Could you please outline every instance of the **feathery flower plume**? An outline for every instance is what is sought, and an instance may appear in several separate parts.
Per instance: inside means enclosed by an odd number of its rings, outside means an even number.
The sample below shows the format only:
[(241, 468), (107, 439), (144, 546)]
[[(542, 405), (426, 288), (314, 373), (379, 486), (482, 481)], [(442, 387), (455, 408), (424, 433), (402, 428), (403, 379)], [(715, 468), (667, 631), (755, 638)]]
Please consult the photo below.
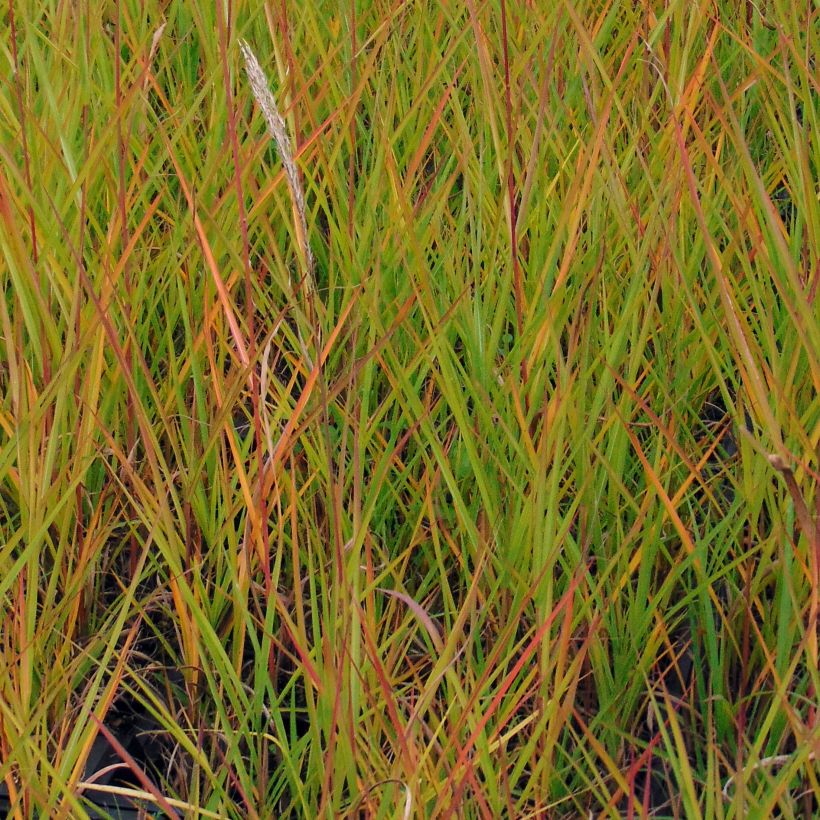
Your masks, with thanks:
[(308, 294), (313, 291), (314, 259), (307, 238), (307, 229), (304, 193), (294, 160), (290, 141), (284, 120), (280, 113), (275, 100), (269, 89), (267, 79), (258, 61), (250, 47), (245, 41), (240, 40), (239, 45), (245, 61), (246, 71), (253, 94), (264, 115), (270, 136), (276, 144), (283, 163), (297, 219), (297, 239), (301, 249), (305, 265), (305, 287)]

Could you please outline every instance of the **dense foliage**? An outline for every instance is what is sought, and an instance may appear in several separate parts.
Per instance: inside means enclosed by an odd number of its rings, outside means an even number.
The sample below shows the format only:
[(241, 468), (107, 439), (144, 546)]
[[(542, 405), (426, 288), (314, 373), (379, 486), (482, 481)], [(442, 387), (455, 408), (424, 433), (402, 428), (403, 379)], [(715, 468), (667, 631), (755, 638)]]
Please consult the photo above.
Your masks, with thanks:
[[(820, 169), (819, 11), (813, 3), (572, 0), (248, 2), (10, 0), (2, 14), (4, 71), (0, 92), (0, 774), (10, 817), (80, 817), (135, 796), (167, 813), (195, 817), (810, 817), (818, 809), (820, 532), (818, 528)], [(240, 40), (256, 54), (287, 131), (283, 146), (272, 139), (246, 73)], [(292, 150), (296, 181), (284, 173)]]

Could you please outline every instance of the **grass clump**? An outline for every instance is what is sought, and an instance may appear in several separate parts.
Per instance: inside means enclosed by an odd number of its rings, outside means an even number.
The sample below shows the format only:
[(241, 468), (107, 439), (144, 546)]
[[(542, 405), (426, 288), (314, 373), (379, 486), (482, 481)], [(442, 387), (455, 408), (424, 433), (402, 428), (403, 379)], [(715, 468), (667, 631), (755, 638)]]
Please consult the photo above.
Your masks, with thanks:
[(818, 810), (820, 539), (818, 527), (820, 202), (819, 198), (818, 11), (785, 3), (404, 3), (228, 5), (121, 1), (94, 12), (54, 0), (10, 4), (3, 21), (9, 68), (0, 93), (0, 282), (0, 779), (9, 816), (96, 816), (139, 804), (170, 816), (811, 817)]

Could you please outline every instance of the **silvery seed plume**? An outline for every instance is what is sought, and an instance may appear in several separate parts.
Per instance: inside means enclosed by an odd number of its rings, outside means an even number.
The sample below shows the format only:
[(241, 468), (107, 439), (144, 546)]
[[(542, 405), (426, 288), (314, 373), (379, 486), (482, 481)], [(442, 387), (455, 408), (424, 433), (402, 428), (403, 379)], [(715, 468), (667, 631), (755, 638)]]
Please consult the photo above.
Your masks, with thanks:
[(279, 111), (274, 98), (269, 89), (267, 79), (258, 61), (250, 47), (245, 41), (240, 40), (239, 45), (245, 61), (247, 75), (250, 82), (252, 92), (265, 117), (269, 133), (276, 144), (281, 157), (297, 215), (297, 237), (303, 253), (306, 266), (305, 285), (308, 294), (313, 290), (314, 259), (307, 238), (307, 229), (304, 194), (295, 163), (284, 120)]

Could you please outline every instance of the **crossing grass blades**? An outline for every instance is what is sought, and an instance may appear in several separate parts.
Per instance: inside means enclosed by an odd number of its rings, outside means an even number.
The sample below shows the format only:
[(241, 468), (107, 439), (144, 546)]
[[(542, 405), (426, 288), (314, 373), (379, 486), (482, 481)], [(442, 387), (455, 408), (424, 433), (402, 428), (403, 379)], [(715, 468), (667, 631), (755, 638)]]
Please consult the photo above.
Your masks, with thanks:
[(408, 817), (813, 818), (818, 810), (820, 545), (817, 484), (820, 426), (818, 10), (809, 2), (510, 2), (191, 3), (120, 0), (88, 11), (82, 3), (10, 1), (0, 19), (8, 64), (0, 92), (0, 805), (8, 817)]

